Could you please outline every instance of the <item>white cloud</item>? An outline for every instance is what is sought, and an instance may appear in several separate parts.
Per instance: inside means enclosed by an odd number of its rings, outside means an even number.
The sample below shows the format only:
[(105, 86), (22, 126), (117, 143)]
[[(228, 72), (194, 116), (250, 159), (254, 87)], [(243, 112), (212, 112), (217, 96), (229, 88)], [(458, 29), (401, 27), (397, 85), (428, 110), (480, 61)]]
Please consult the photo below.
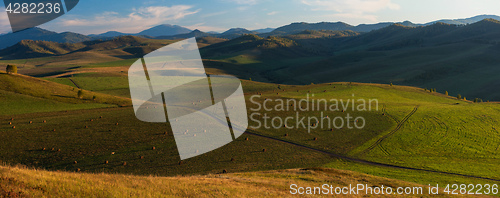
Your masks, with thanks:
[(272, 16), (270, 15), (275, 15), (279, 12), (276, 11), (271, 12), (267, 13), (267, 15)]
[(119, 31), (129, 33), (135, 33), (159, 24), (171, 22), (199, 12), (199, 10), (192, 11), (192, 6), (186, 5), (178, 5), (170, 7), (160, 6), (143, 7), (135, 9), (129, 14), (125, 16), (121, 16), (115, 12), (105, 12), (95, 16), (90, 19), (80, 19), (76, 18), (72, 19), (63, 19), (56, 25), (63, 27), (68, 27), (72, 29), (80, 29), (78, 32), (85, 33), (103, 32), (111, 30)]
[(310, 6), (315, 10), (333, 11), (338, 13), (328, 16), (335, 16), (345, 18), (366, 19), (372, 21), (376, 21), (376, 16), (372, 14), (385, 9), (397, 10), (401, 8), (399, 5), (391, 2), (391, 0), (329, 0), (300, 0), (304, 4)]
[(232, 2), (239, 4), (246, 5), (254, 5), (258, 3), (258, 0), (226, 0)]

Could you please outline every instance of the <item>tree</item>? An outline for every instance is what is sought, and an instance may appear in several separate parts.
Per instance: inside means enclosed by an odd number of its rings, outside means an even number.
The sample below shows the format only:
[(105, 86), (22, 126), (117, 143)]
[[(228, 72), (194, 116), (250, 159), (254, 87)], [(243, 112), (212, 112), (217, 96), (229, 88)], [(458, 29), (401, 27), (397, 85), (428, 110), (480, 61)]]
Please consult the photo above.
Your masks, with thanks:
[(13, 74), (17, 73), (17, 66), (13, 65), (7, 65), (6, 70), (7, 73), (11, 74), (15, 73)]
[(393, 83), (390, 83), (390, 86), (393, 86)]
[(457, 99), (462, 99), (462, 98), (461, 94), (458, 94), (457, 97)]
[(82, 98), (83, 96), (83, 91), (82, 90), (78, 90), (77, 96), (79, 97), (77, 98)]

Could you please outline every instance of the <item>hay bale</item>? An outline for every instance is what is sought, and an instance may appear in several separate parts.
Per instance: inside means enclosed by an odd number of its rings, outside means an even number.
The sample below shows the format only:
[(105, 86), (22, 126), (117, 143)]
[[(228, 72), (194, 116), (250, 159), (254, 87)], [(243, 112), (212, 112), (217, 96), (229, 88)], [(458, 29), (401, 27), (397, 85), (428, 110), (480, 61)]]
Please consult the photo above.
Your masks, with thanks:
[(152, 146), (152, 150), (155, 150), (157, 148), (153, 147)]
[(79, 172), (82, 170), (79, 168), (77, 168), (76, 171)]
[(179, 161), (179, 163), (177, 164), (182, 165), (183, 163), (183, 161)]
[(83, 127), (86, 128), (88, 128), (88, 126)]
[(331, 128), (330, 131), (334, 131), (334, 128)]
[(77, 161), (74, 161), (74, 164), (77, 164)]
[(227, 173), (227, 170), (225, 169), (224, 168), (223, 173)]
[(144, 156), (140, 156), (140, 159), (144, 159)]
[(54, 133), (56, 130), (57, 129), (53, 129)]
[(263, 148), (262, 152), (266, 152), (268, 150), (264, 149)]
[(12, 125), (12, 122), (9, 122), (9, 125)]
[(47, 148), (42, 148), (43, 151), (47, 150), (45, 149)]
[(287, 137), (290, 135), (286, 134), (283, 136)]
[(11, 128), (15, 129), (17, 127), (14, 126)]
[(235, 161), (235, 158), (231, 158), (231, 161)]
[(313, 140), (315, 141), (319, 139), (317, 138), (316, 136)]
[(118, 123), (114, 124), (117, 125), (118, 125)]
[(43, 120), (43, 123), (46, 123), (46, 120)]
[(90, 119), (91, 122), (95, 120), (91, 119)]
[(127, 164), (127, 162), (123, 162), (123, 164), (121, 165), (126, 166)]
[(106, 160), (104, 163), (107, 164), (110, 162)]
[(29, 124), (32, 124), (34, 122), (30, 121), (29, 120)]
[(13, 119), (15, 118), (11, 118), (11, 121), (15, 120)]
[(247, 137), (246, 136), (245, 141), (248, 141), (250, 139)]
[(101, 119), (104, 117), (100, 116)]
[(58, 149), (57, 152), (60, 152), (61, 150), (62, 149)]

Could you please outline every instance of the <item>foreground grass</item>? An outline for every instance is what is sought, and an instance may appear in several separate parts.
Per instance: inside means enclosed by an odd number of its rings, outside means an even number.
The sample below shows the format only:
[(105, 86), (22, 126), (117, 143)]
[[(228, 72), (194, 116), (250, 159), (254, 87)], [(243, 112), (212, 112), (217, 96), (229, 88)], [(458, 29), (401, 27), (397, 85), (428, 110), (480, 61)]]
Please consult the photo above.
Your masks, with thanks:
[[(199, 176), (180, 176), (172, 177), (138, 176), (111, 174), (101, 174), (55, 172), (17, 167), (11, 167), (1, 166), (0, 171), (0, 196), (17, 197), (271, 197), (275, 196), (282, 197), (290, 197), (290, 184), (305, 187), (314, 187), (328, 184), (334, 187), (345, 187), (350, 185), (363, 184), (374, 187), (378, 186), (405, 187), (422, 187), (426, 196), (426, 186), (349, 171), (322, 168), (300, 169), (295, 169), (272, 171), (205, 175)], [(360, 197), (365, 196), (365, 192), (361, 190), (360, 194), (346, 196), (349, 197)], [(421, 195), (393, 195), (397, 197), (421, 197)]]

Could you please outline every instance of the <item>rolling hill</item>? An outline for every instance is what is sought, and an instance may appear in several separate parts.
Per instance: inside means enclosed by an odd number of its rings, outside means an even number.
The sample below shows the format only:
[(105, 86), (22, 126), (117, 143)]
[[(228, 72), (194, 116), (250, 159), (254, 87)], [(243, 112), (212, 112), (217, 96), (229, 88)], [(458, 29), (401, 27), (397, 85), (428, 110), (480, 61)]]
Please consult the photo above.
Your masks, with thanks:
[(80, 34), (70, 32), (58, 33), (50, 31), (35, 27), (35, 28), (28, 29), (20, 32), (15, 33), (11, 33), (0, 35), (0, 49), (3, 49), (13, 45), (23, 40), (51, 41), (61, 43), (76, 43), (91, 40), (93, 39), (91, 37)]

